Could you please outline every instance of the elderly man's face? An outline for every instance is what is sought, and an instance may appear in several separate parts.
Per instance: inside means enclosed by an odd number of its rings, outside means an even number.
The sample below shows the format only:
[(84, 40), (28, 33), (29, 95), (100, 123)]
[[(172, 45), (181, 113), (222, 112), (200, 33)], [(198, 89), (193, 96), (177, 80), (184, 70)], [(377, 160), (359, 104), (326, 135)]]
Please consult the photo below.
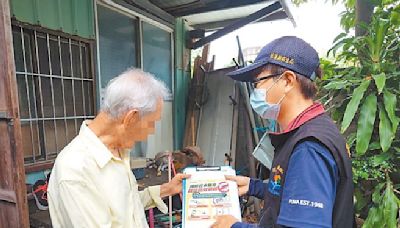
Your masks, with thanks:
[(137, 115), (136, 119), (129, 121), (125, 124), (125, 128), (124, 137), (127, 143), (127, 147), (132, 147), (135, 142), (139, 141), (143, 141), (147, 139), (147, 138), (150, 134), (154, 134), (155, 130), (155, 123), (161, 119), (161, 115), (163, 106), (163, 102), (164, 101), (160, 100), (157, 105), (156, 111), (154, 112), (143, 115), (144, 116)]

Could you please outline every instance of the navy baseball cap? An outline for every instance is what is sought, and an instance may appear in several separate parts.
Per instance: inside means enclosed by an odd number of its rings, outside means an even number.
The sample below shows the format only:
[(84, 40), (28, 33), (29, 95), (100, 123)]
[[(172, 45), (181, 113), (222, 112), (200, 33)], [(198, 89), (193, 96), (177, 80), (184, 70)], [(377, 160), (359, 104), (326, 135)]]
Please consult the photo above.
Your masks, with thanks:
[(276, 39), (269, 43), (261, 49), (255, 60), (252, 64), (229, 73), (226, 75), (235, 80), (246, 82), (251, 82), (260, 71), (265, 64), (274, 64), (293, 71), (315, 81), (316, 76), (316, 71), (320, 64), (318, 54), (312, 46), (300, 38), (293, 36), (286, 36)]

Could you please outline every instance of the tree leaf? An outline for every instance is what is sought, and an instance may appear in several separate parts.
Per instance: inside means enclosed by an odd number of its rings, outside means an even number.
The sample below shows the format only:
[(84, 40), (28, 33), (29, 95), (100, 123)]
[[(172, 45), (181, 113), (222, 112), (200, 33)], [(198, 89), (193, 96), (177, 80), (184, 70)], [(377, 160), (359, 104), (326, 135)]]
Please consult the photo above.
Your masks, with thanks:
[(395, 134), (400, 121), (398, 117), (396, 116), (395, 111), (397, 103), (397, 99), (395, 95), (387, 90), (386, 91), (385, 89), (383, 98), (386, 111), (390, 120), (392, 124), (392, 128), (393, 134)]
[(385, 183), (379, 183), (375, 188), (375, 189), (372, 195), (372, 201), (376, 204), (378, 204), (382, 197), (381, 192), (382, 188), (383, 188)]
[(385, 85), (386, 80), (386, 76), (385, 73), (381, 73), (381, 74), (371, 76), (374, 78), (374, 79), (376, 86), (378, 90), (378, 94), (381, 94)]
[[(378, 208), (373, 207), (373, 208), (370, 209), (368, 213), (368, 216), (362, 227), (365, 228), (376, 228), (378, 223), (382, 223), (379, 221), (382, 221), (382, 211)], [(381, 227), (380, 225), (379, 227)]]
[(348, 83), (348, 81), (344, 80), (340, 80), (342, 81), (332, 81), (325, 85), (323, 88), (327, 90), (336, 89), (334, 90), (343, 89)]
[(400, 13), (395, 11), (392, 11), (390, 19), (392, 24), (395, 24), (400, 25)]
[(358, 212), (365, 207), (368, 203), (368, 201), (361, 191), (361, 190), (357, 188), (355, 189), (354, 190), (354, 195), (356, 199), (355, 207), (356, 211), (357, 212)]
[(357, 134), (356, 150), (357, 154), (361, 155), (365, 153), (368, 148), (371, 138), (374, 126), (377, 108), (377, 98), (375, 94), (370, 94), (365, 100), (361, 108), (360, 112), (360, 116), (358, 121)]
[(396, 220), (398, 208), (398, 203), (397, 205), (398, 200), (393, 191), (393, 187), (390, 181), (388, 181), (384, 195), (382, 199), (382, 201), (381, 205), (383, 209), (383, 218), (386, 222), (386, 227), (391, 228), (396, 228), (397, 221)]
[(350, 148), (351, 148), (356, 140), (356, 133), (354, 132), (350, 134), (347, 136), (347, 143)]
[(373, 165), (374, 167), (381, 166), (383, 162), (384, 162), (390, 159), (391, 157), (392, 159), (392, 154), (390, 153), (382, 153), (378, 155), (376, 155), (374, 156), (372, 162), (373, 160)]
[(342, 133), (345, 132), (351, 123), (356, 113), (359, 106), (360, 102), (364, 95), (364, 94), (368, 87), (371, 81), (369, 80), (365, 80), (367, 81), (362, 82), (360, 86), (355, 89), (352, 95), (352, 98), (348, 104), (345, 111), (342, 123), (341, 130)]
[(335, 37), (332, 43), (335, 43), (341, 39), (347, 36), (347, 33), (340, 33), (339, 35)]
[(394, 136), (391, 123), (387, 115), (386, 111), (382, 105), (383, 104), (379, 104), (379, 120), (380, 118), (379, 127), (380, 144), (383, 152), (386, 152), (390, 147), (394, 138)]
[(375, 141), (375, 142), (370, 143), (369, 148), (368, 146), (368, 150), (376, 150), (381, 149), (380, 142)]
[(390, 24), (388, 19), (382, 18), (378, 18), (375, 25), (375, 31), (374, 44), (374, 48), (371, 56), (372, 58), (375, 62), (379, 62), (380, 60), (380, 56), (382, 49), (385, 37)]

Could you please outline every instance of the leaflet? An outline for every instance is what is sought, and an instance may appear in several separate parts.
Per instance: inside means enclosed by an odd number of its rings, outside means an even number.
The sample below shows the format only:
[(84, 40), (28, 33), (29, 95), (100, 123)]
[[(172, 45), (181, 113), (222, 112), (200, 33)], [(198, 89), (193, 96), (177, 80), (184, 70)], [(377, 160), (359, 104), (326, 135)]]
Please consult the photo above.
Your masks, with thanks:
[(224, 175), (235, 175), (235, 170), (228, 166), (223, 166), (221, 167), (192, 167), (184, 169), (184, 173), (191, 174), (191, 178), (184, 180), (183, 185), (183, 218), (182, 227), (200, 228), (210, 227), (215, 222), (216, 216), (223, 215), (232, 215), (241, 221), (241, 216), (237, 185), (235, 182), (226, 180)]

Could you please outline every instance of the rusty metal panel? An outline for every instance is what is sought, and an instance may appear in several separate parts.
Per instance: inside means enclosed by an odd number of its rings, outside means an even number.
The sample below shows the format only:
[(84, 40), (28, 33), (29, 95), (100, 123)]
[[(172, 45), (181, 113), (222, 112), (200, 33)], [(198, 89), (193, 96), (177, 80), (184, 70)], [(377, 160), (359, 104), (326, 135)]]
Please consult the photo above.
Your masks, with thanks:
[(28, 209), (26, 195), (24, 164), (22, 150), (20, 124), (18, 113), (18, 103), (14, 61), (13, 52), (13, 48), (9, 1), (0, 1), (0, 50), (4, 50), (0, 56), (0, 148), (0, 215), (1, 227), (29, 227), (28, 214)]
[(57, 30), (74, 35), (77, 35), (86, 38), (95, 38), (94, 29), (94, 17), (93, 0), (11, 0), (11, 14), (19, 21), (41, 26), (50, 29)]

